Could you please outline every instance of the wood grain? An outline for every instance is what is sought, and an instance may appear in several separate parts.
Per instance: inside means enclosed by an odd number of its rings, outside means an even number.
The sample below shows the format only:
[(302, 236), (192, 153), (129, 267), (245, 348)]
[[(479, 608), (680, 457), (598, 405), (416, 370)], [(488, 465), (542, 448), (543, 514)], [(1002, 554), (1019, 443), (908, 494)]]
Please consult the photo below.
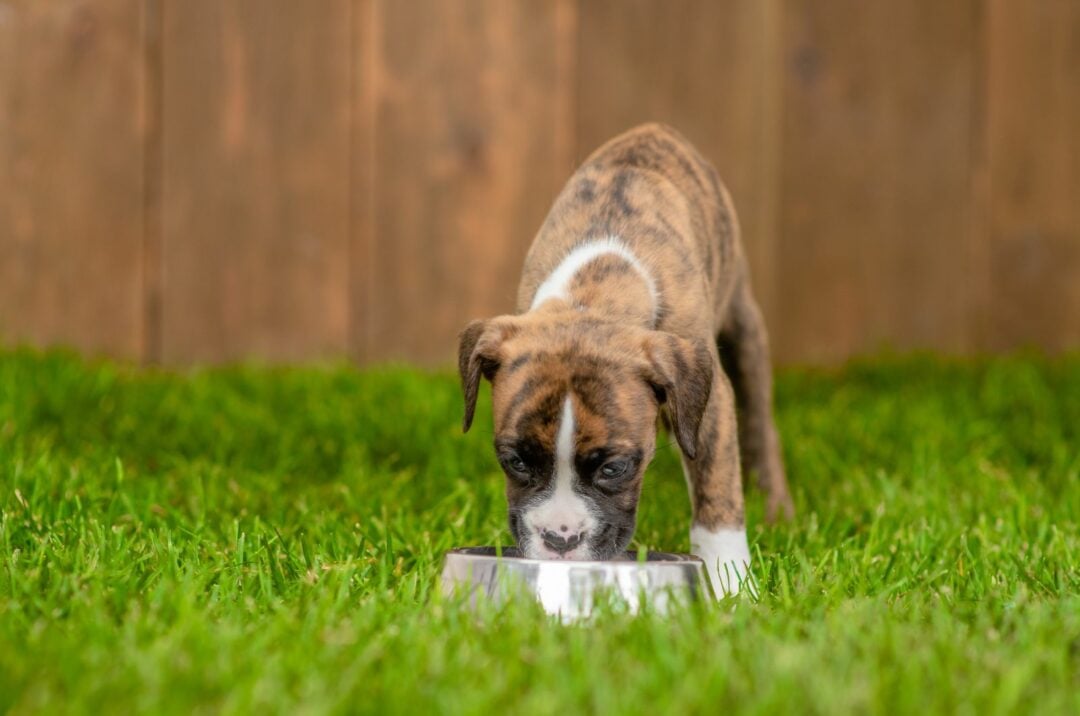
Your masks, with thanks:
[(774, 89), (766, 77), (773, 50), (769, 22), (777, 14), (774, 0), (684, 0), (676, 3), (665, 0), (590, 0), (581, 4), (580, 30), (578, 34), (577, 157), (579, 161), (606, 140), (632, 126), (651, 120), (666, 122), (688, 137), (717, 168), (735, 201), (754, 278), (755, 288), (770, 326), (777, 318), (773, 310), (774, 242), (771, 195), (775, 189), (775, 161), (770, 151), (776, 140)]
[(162, 27), (163, 103), (162, 116), (162, 356), (169, 363), (230, 360), (251, 356), (274, 361), (342, 355), (348, 350), (349, 282), (351, 51), (351, 10), (349, 0), (336, 0), (315, 6), (283, 0), (220, 3), (215, 0), (166, 2)]
[(0, 337), (5, 341), (71, 345), (88, 352), (138, 359), (143, 353), (143, 326), (141, 270), (143, 147), (142, 143), (143, 77), (140, 4), (138, 0), (58, 0), (51, 2), (18, 1), (0, 4)]
[(886, 346), (902, 349), (932, 347), (955, 352), (970, 347), (972, 315), (971, 267), (974, 251), (971, 182), (971, 135), (977, 109), (974, 90), (979, 71), (978, 3), (973, 0), (945, 3), (928, 0), (900, 3), (865, 3), (855, 0), (827, 3), (796, 0), (785, 7), (784, 116), (778, 282), (783, 325), (775, 340), (781, 360), (833, 361)]
[(988, 223), (988, 290), (980, 321), (983, 348), (997, 350), (1034, 345), (1056, 350), (1080, 347), (1080, 3), (1062, 0), (1022, 3), (991, 0), (989, 11), (985, 154), (989, 173)]
[(573, 8), (568, 2), (516, 3), (491, 0), (452, 4), (435, 0), (395, 2), (377, 2), (379, 22), (375, 169), (372, 310), (358, 317), (374, 359), (410, 359), (428, 363), (448, 363), (456, 349), (456, 333), (471, 319), (511, 311), (523, 256), (556, 194), (573, 167), (564, 133), (570, 119), (562, 96), (571, 91), (565, 54), (573, 38)]

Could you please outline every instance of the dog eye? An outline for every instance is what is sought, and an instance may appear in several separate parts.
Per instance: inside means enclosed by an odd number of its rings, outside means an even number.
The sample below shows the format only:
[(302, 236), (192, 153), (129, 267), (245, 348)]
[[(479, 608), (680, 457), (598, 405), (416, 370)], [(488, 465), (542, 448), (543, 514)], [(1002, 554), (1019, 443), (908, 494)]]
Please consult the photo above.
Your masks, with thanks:
[(519, 456), (513, 453), (500, 455), (500, 461), (506, 470), (515, 477), (527, 477), (529, 474), (529, 468), (525, 461)]
[(629, 461), (623, 460), (618, 460), (605, 463), (600, 470), (601, 476), (606, 479), (613, 479), (623, 476), (627, 471), (629, 467)]

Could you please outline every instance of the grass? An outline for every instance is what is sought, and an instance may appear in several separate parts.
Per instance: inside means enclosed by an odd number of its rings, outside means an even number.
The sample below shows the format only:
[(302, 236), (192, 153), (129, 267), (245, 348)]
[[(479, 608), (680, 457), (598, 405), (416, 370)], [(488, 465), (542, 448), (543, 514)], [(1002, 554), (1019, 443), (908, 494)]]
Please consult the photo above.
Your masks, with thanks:
[[(1032, 356), (960, 362), (913, 356), (858, 363), (837, 371), (786, 371), (778, 377), (778, 411), (799, 518), (775, 529), (760, 526), (761, 496), (750, 492), (750, 533), (762, 597), (632, 618), (611, 609), (586, 626), (561, 626), (527, 602), (475, 614), (436, 593), (441, 554), (453, 545), (508, 542), (500, 476), (490, 448), (490, 415), (482, 411), (472, 434), (460, 435), (460, 400), (453, 376), (399, 368), (358, 371), (342, 366), (278, 369), (246, 367), (176, 374), (80, 360), (67, 354), (8, 351), (0, 358), (0, 712), (551, 713), (1080, 713), (1080, 357), (1051, 360)], [(689, 510), (676, 455), (664, 448), (649, 471), (636, 545), (686, 551)]]

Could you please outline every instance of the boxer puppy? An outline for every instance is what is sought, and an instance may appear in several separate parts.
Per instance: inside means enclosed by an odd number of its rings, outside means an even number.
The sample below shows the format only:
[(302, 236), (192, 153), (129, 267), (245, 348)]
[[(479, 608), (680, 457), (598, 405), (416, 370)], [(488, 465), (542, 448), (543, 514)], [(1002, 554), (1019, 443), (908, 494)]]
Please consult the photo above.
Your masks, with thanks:
[(772, 413), (771, 367), (765, 325), (752, 293), (735, 210), (716, 172), (685, 139), (670, 127), (648, 123), (614, 138), (589, 157), (560, 193), (527, 254), (518, 295), (518, 313), (470, 323), (460, 335), (459, 365), (465, 400), (464, 430), (472, 423), (481, 376), (491, 381), (497, 459), (506, 473), (510, 528), (525, 557), (547, 559), (607, 560), (621, 554), (632, 538), (643, 475), (655, 451), (658, 416), (667, 425), (681, 451), (692, 504), (691, 551), (704, 560), (716, 595), (735, 593), (748, 580), (750, 559), (746, 535), (740, 464), (752, 472), (767, 495), (768, 519), (793, 514)]

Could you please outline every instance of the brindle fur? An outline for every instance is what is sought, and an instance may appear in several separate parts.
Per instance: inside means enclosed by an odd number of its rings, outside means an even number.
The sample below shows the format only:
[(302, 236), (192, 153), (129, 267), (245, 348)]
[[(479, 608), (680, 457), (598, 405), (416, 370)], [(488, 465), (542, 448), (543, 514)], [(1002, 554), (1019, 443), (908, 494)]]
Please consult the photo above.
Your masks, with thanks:
[[(578, 420), (575, 438), (579, 462), (613, 450), (638, 455), (634, 473), (615, 494), (604, 495), (616, 549), (630, 541), (643, 472), (654, 452), (656, 420), (661, 407), (683, 451), (696, 523), (712, 530), (744, 525), (740, 459), (767, 494), (767, 518), (793, 514), (772, 414), (771, 372), (767, 333), (753, 294), (734, 207), (715, 170), (672, 128), (648, 123), (614, 138), (589, 157), (557, 198), (528, 253), (518, 293), (518, 314), (473, 322), (461, 333), (460, 366), (465, 396), (465, 430), (471, 424), (480, 376), (492, 379), (497, 450), (526, 447), (536, 452), (538, 473), (553, 453), (556, 427), (564, 396), (571, 396)], [(570, 300), (552, 299), (530, 311), (538, 287), (577, 245), (604, 237), (618, 237), (650, 272), (660, 298), (655, 307), (646, 284), (628, 262), (606, 254), (586, 264), (569, 283)], [(513, 530), (516, 510), (529, 503), (531, 487), (507, 480)], [(583, 490), (591, 489), (585, 463), (581, 464)]]

